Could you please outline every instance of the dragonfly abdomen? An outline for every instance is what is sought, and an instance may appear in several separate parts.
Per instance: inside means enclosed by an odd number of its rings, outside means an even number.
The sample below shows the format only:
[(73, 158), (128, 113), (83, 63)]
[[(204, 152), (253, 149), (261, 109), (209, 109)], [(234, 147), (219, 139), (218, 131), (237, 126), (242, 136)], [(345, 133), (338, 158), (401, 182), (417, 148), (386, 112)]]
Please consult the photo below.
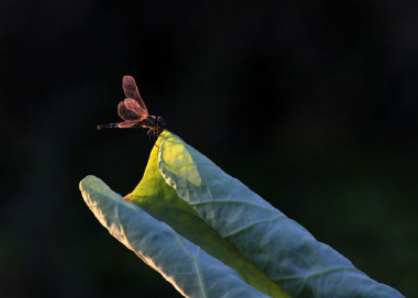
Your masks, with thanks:
[(99, 130), (103, 129), (118, 128), (119, 128), (119, 123), (108, 123), (110, 124), (106, 124), (98, 125), (97, 129)]

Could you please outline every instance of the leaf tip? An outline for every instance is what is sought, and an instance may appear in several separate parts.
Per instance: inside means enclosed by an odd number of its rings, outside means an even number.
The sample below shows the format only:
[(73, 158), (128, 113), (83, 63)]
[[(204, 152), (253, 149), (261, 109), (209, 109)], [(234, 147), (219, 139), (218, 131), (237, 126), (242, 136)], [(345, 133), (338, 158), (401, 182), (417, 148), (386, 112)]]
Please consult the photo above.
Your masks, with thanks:
[(92, 183), (96, 180), (100, 179), (93, 175), (88, 175), (80, 181), (79, 186), (81, 192), (85, 191), (91, 183)]

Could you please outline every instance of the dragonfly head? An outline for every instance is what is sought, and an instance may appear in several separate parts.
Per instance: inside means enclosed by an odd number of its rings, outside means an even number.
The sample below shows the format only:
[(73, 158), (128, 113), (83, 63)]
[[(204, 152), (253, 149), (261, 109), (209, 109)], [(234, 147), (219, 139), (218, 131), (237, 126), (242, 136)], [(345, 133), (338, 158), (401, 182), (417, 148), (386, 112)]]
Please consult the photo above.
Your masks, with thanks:
[(161, 127), (164, 128), (166, 124), (164, 119), (160, 116), (158, 116), (156, 120), (157, 124)]

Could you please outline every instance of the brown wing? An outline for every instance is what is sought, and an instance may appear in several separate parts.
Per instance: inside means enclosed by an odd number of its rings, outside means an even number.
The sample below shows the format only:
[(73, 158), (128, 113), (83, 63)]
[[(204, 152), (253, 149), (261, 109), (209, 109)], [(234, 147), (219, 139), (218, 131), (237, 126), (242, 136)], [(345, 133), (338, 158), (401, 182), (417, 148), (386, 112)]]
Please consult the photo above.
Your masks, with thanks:
[(124, 76), (123, 79), (123, 88), (126, 98), (132, 98), (137, 101), (141, 109), (145, 111), (148, 115), (148, 111), (144, 102), (139, 92), (135, 81), (133, 77), (129, 76)]
[(148, 114), (147, 111), (142, 108), (137, 101), (131, 98), (126, 98), (124, 102), (126, 108), (131, 111), (140, 116), (140, 118), (144, 119), (148, 118)]
[(127, 108), (123, 100), (122, 102), (119, 102), (117, 110), (120, 117), (126, 121), (135, 120), (141, 119), (142, 118), (141, 114), (135, 113), (135, 111), (133, 111)]
[(122, 122), (118, 124), (118, 128), (130, 128), (134, 126), (134, 125), (138, 123), (137, 121), (124, 121), (126, 122)]

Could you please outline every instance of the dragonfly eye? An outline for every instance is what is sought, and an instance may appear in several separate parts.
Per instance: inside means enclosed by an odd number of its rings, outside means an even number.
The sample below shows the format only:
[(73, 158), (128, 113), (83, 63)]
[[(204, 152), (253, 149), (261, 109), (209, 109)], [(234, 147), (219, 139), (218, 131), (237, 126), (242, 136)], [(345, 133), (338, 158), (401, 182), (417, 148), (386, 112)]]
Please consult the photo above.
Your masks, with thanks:
[(160, 116), (157, 117), (157, 122), (159, 125), (163, 125), (164, 127), (165, 123), (165, 120)]

